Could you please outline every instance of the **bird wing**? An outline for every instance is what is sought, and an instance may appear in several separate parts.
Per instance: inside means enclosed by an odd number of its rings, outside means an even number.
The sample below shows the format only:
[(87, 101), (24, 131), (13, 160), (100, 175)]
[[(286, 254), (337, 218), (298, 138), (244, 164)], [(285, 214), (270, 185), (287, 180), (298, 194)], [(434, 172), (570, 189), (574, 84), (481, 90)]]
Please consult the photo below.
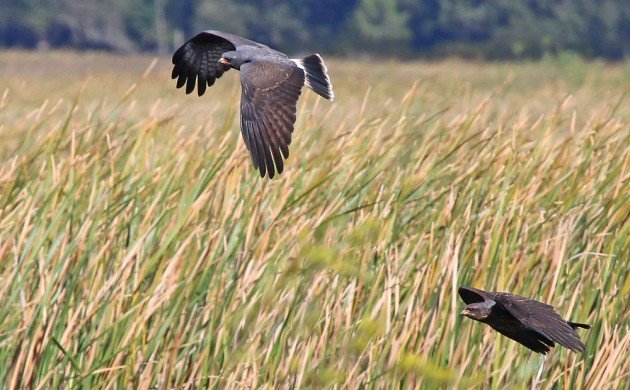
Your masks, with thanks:
[(586, 347), (579, 338), (572, 327), (555, 311), (553, 307), (541, 302), (512, 294), (500, 292), (492, 293), (492, 299), (498, 303), (527, 328), (543, 336), (552, 342), (556, 342), (575, 352), (582, 352)]
[(288, 60), (271, 58), (247, 63), (241, 66), (242, 97), (241, 102), (241, 132), (252, 159), (255, 168), (259, 170), (262, 178), (268, 172), (270, 179), (274, 177), (276, 171), (281, 174), (283, 170), (283, 157), (288, 159), (289, 153), (288, 146), (291, 142), (291, 137), (296, 118), (297, 102), (304, 84), (304, 71)]
[(200, 34), (212, 35), (223, 39), (228, 41), (233, 44), (236, 49), (240, 46), (252, 46), (260, 48), (271, 49), (266, 45), (232, 34), (214, 30), (206, 30)]
[(489, 324), (494, 329), (505, 336), (525, 346), (531, 350), (542, 354), (546, 354), (550, 351), (550, 347), (554, 347), (554, 342), (550, 340), (546, 337), (533, 330), (513, 329), (507, 329), (495, 327)]
[(492, 299), (487, 292), (468, 286), (459, 286), (458, 293), (462, 299), (466, 304), (479, 303), (487, 301)]
[(198, 34), (183, 44), (174, 54), (172, 58), (173, 67), (172, 78), (177, 78), (177, 89), (186, 85), (186, 94), (191, 93), (195, 88), (196, 83), (199, 97), (204, 94), (207, 86), (212, 86), (230, 67), (218, 62), (223, 53), (236, 50), (240, 46), (248, 45), (266, 49), (266, 46), (232, 34), (208, 30)]

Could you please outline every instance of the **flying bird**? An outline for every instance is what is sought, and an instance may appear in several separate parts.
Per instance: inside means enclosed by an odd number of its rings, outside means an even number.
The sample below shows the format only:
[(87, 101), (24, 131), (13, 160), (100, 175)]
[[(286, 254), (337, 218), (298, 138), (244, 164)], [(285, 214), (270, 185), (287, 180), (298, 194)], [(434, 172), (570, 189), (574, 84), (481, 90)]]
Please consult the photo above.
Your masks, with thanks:
[(283, 157), (287, 159), (296, 117), (298, 99), (304, 85), (321, 96), (331, 101), (335, 98), (325, 63), (318, 54), (313, 54), (301, 59), (289, 59), (286, 55), (267, 46), (235, 35), (218, 31), (208, 30), (200, 33), (183, 44), (174, 54), (172, 58), (173, 67), (172, 78), (177, 80), (177, 88), (186, 87), (186, 93), (190, 94), (197, 87), (198, 96), (204, 95), (207, 86), (212, 86), (216, 80), (231, 68), (240, 70), (242, 90), (241, 103), (241, 133), (251, 157), (254, 167), (259, 170), (261, 177), (267, 175), (271, 178), (283, 171)]
[(590, 325), (566, 321), (549, 305), (535, 300), (504, 292), (488, 292), (462, 285), (457, 292), (467, 305), (461, 314), (474, 320), (487, 324), (500, 333), (534, 351), (546, 355), (550, 350), (557, 343), (575, 352), (582, 352), (586, 347), (575, 331), (577, 327), (590, 329)]

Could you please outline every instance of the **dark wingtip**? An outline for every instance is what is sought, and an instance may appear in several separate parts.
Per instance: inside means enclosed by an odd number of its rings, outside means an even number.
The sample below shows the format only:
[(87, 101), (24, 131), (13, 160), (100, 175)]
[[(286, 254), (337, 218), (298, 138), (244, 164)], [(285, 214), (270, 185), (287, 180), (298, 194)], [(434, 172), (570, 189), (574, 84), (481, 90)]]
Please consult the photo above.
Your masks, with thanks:
[(460, 286), (458, 289), (458, 293), (462, 300), (467, 304), (484, 302), (486, 299), (484, 291), (468, 286)]
[(575, 353), (581, 353), (585, 351), (586, 349), (586, 345), (580, 341), (578, 339), (578, 341), (575, 345), (567, 346), (566, 347), (571, 351)]
[(268, 167), (267, 169), (268, 171), (268, 175), (269, 179), (273, 179), (273, 178), (275, 175), (275, 168), (272, 161)]
[(196, 74), (192, 73), (191, 72), (188, 76), (186, 84), (186, 94), (190, 94), (191, 93), (195, 90), (196, 82)]
[(460, 286), (458, 289), (458, 293), (461, 293), (463, 291), (467, 291), (472, 287), (466, 286)]
[(556, 344), (551, 341), (549, 341), (549, 342), (545, 340), (539, 339), (535, 345), (528, 345), (521, 343), (522, 344), (529, 349), (537, 353), (539, 353), (543, 355), (547, 355), (555, 345)]
[(259, 172), (261, 178), (264, 178), (266, 175), (266, 168), (265, 164), (264, 157), (263, 157), (261, 162), (258, 164), (258, 168)]
[(186, 83), (186, 78), (181, 74), (179, 74), (177, 81), (176, 86), (178, 89), (183, 87)]
[(578, 328), (591, 329), (591, 325), (588, 324), (578, 323), (567, 321), (568, 325), (575, 330)]

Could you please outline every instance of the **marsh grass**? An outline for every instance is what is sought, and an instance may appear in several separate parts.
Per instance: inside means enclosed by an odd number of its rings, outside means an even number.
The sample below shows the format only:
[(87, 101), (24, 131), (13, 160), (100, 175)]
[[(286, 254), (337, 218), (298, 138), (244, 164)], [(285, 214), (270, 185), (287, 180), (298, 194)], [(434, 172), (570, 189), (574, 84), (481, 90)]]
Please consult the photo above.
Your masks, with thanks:
[[(368, 386), (625, 388), (630, 370), (628, 323), (630, 248), (628, 66), (591, 63), (554, 63), (483, 64), (454, 61), (408, 64), (329, 61), (338, 100), (333, 105), (308, 92), (303, 96), (286, 173), (274, 180), (261, 180), (251, 166), (238, 129), (238, 78), (229, 73), (201, 99), (173, 89), (168, 62), (94, 54), (5, 52), (0, 54), (0, 319), (0, 375), (6, 387), (63, 388), (120, 388), (241, 387)], [(543, 363), (542, 357), (457, 314), (463, 306), (455, 291), (460, 284), (527, 295), (553, 304), (565, 317), (594, 325), (590, 331), (580, 331), (588, 350), (578, 355), (556, 347)]]

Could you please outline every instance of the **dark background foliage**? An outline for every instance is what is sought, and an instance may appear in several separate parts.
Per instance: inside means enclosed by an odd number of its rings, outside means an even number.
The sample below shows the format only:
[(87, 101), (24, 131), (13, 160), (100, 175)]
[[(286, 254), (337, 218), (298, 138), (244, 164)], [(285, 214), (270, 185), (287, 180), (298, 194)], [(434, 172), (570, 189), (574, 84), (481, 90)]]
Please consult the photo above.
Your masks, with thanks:
[(630, 8), (626, 0), (330, 0), (73, 0), (11, 0), (0, 2), (0, 47), (102, 49), (122, 52), (151, 51), (166, 53), (185, 39), (204, 29), (218, 29), (246, 36), (290, 52), (300, 52), (306, 48), (339, 55), (353, 54), (398, 56), (407, 55), (431, 57), (452, 55), (490, 59), (533, 58), (570, 51), (588, 58), (624, 59), (630, 52)]

